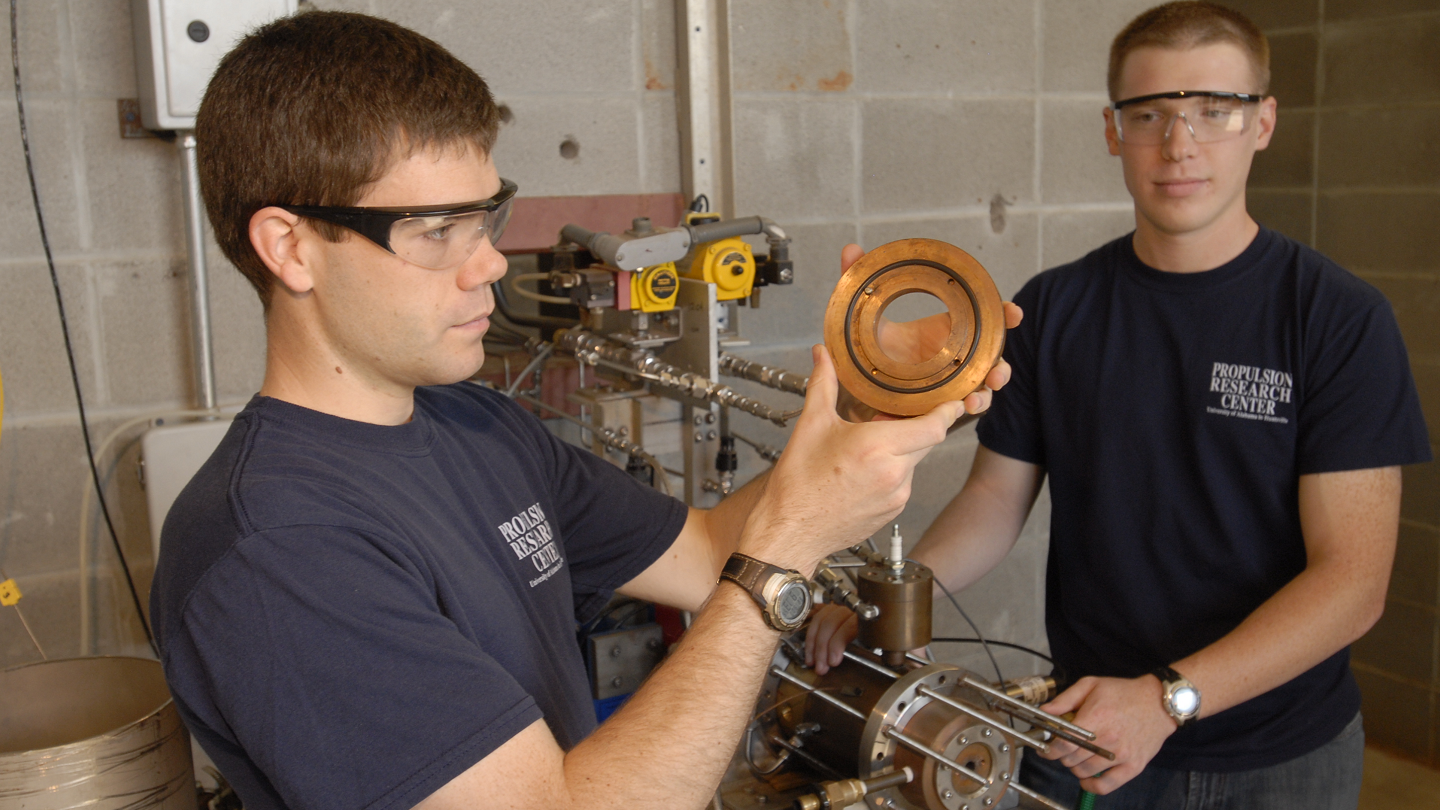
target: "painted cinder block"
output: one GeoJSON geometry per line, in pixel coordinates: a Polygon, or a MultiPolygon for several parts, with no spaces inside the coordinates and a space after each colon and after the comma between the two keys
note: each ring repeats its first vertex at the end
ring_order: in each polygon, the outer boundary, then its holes
{"type": "Polygon", "coordinates": [[[854,150],[855,106],[845,98],[761,99],[738,97],[734,103],[736,211],[760,214],[779,222],[819,218],[831,219],[851,217],[854,213],[855,159],[854,150]]]}
{"type": "Polygon", "coordinates": [[[1129,200],[1119,159],[1110,155],[1106,144],[1103,112],[1106,102],[1100,98],[1081,100],[1046,100],[1042,102],[1041,199],[1046,205],[1101,202],[1125,202],[1129,200]]]}
{"type": "Polygon", "coordinates": [[[1315,111],[1282,109],[1278,112],[1276,129],[1267,148],[1255,154],[1249,178],[1249,188],[1303,188],[1307,190],[1311,187],[1314,169],[1314,131],[1315,111]]]}
{"type": "Polygon", "coordinates": [[[849,4],[844,2],[808,3],[776,3],[765,0],[736,0],[730,4],[733,87],[736,94],[804,91],[815,92],[844,91],[851,85],[855,75],[847,14],[849,4]]]}
{"type": "Polygon", "coordinates": [[[1440,592],[1440,528],[1423,526],[1408,522],[1401,523],[1388,593],[1389,597],[1423,605],[1436,606],[1440,592]]]}
{"type": "MultiPolygon", "coordinates": [[[[1440,528],[1440,482],[1440,460],[1405,466],[1403,470],[1403,481],[1401,515],[1403,519],[1434,528],[1440,528]]],[[[1430,429],[1433,456],[1440,458],[1440,453],[1434,446],[1440,439],[1440,420],[1427,418],[1427,425],[1430,429]]],[[[1433,393],[1440,398],[1440,366],[1432,370],[1436,381],[1433,393]]],[[[1440,402],[1430,411],[1440,417],[1440,402]]],[[[1412,367],[1419,365],[1412,363],[1412,367]]]]}
{"type": "Polygon", "coordinates": [[[1365,719],[1366,743],[1404,752],[1427,763],[1433,762],[1433,748],[1431,740],[1431,727],[1435,724],[1432,691],[1424,687],[1357,664],[1352,669],[1362,692],[1362,713],[1365,719]]]}
{"type": "Polygon", "coordinates": [[[562,97],[523,96],[502,99],[512,110],[514,120],[503,128],[494,148],[494,158],[501,175],[517,181],[522,196],[549,196],[636,193],[640,156],[636,131],[638,96],[630,94],[618,96],[562,97]]]}
{"type": "Polygon", "coordinates": [[[1435,46],[1440,40],[1440,13],[1367,22],[1327,25],[1325,29],[1323,105],[1366,104],[1370,105],[1387,102],[1410,103],[1440,100],[1440,59],[1435,59],[1435,46]]]}
{"type": "Polygon", "coordinates": [[[137,98],[139,94],[135,61],[134,38],[129,33],[134,23],[129,0],[88,0],[80,3],[68,2],[67,20],[74,47],[75,86],[79,95],[112,98],[137,98]]]}
{"type": "Polygon", "coordinates": [[[1250,214],[1258,223],[1306,244],[1312,244],[1312,213],[1314,206],[1314,195],[1308,190],[1285,189],[1281,190],[1258,188],[1253,185],[1247,191],[1247,207],[1250,214]]]}
{"type": "Polygon", "coordinates": [[[641,146],[641,174],[635,188],[641,193],[677,193],[681,191],[679,134],[675,124],[677,115],[674,94],[665,92],[647,92],[641,102],[641,127],[639,135],[641,146]]]}
{"type": "Polygon", "coordinates": [[[0,564],[11,577],[45,574],[77,568],[79,557],[79,515],[81,494],[91,483],[77,419],[48,420],[46,424],[6,424],[0,442],[0,564]]]}
{"type": "Polygon", "coordinates": [[[1334,22],[1428,12],[1433,13],[1437,11],[1434,0],[1325,0],[1324,14],[1326,22],[1334,22]]]}
{"type": "Polygon", "coordinates": [[[1107,211],[1078,211],[1046,214],[1042,217],[1041,266],[1048,269],[1080,259],[1091,251],[1116,238],[1134,230],[1135,224],[1133,209],[1118,209],[1107,211]]]}
{"type": "Polygon", "coordinates": [[[371,12],[386,17],[435,39],[478,72],[498,95],[506,98],[525,93],[587,93],[637,89],[636,58],[636,20],[630,0],[536,0],[524,3],[476,4],[451,0],[379,0],[371,12]]]}
{"type": "MultiPolygon", "coordinates": [[[[20,3],[17,7],[21,72],[26,100],[59,96],[71,88],[68,66],[72,55],[68,41],[67,0],[39,0],[35,2],[20,3]]],[[[11,37],[9,13],[0,14],[0,33],[8,45],[11,37]]],[[[124,30],[128,38],[128,25],[124,30]]]]}
{"type": "Polygon", "coordinates": [[[867,250],[898,239],[913,238],[937,239],[956,246],[969,253],[984,267],[994,281],[1004,299],[1009,300],[1039,268],[1038,215],[1031,213],[1017,214],[998,205],[997,217],[979,216],[927,219],[910,219],[864,224],[862,232],[867,250]],[[996,233],[997,224],[1002,228],[996,233]]]}
{"type": "Polygon", "coordinates": [[[1275,96],[1282,110],[1286,108],[1314,106],[1315,100],[1317,57],[1317,34],[1313,31],[1297,31],[1267,37],[1271,47],[1271,81],[1268,90],[1270,95],[1275,96]]]}
{"type": "Polygon", "coordinates": [[[189,372],[188,286],[183,263],[168,260],[154,261],[136,260],[93,265],[93,273],[101,327],[106,395],[101,401],[112,405],[143,405],[151,403],[184,404],[194,401],[189,372]]]}
{"type": "Polygon", "coordinates": [[[923,0],[901,3],[884,0],[859,0],[856,28],[856,90],[868,93],[935,92],[961,94],[1020,93],[1035,90],[1036,5],[1005,0],[923,0]]]}
{"type": "Polygon", "coordinates": [[[1228,5],[1244,14],[1258,26],[1266,30],[1312,26],[1319,22],[1320,0],[1232,0],[1228,5]]]}
{"type": "Polygon", "coordinates": [[[1322,188],[1331,189],[1346,187],[1440,188],[1440,122],[1440,107],[1404,107],[1326,110],[1321,112],[1319,175],[1322,188]]]}
{"type": "Polygon", "coordinates": [[[795,263],[795,281],[792,285],[763,287],[761,293],[761,305],[759,309],[742,308],[740,312],[741,334],[758,344],[802,343],[807,345],[823,341],[823,318],[829,298],[840,277],[840,252],[845,245],[856,241],[856,227],[848,223],[788,226],[782,221],[776,221],[791,239],[790,255],[795,263]]]}
{"type": "Polygon", "coordinates": [[[675,3],[670,0],[642,0],[640,14],[641,54],[643,77],[643,89],[650,91],[673,91],[676,85],[676,32],[675,3]]]}
{"type": "Polygon", "coordinates": [[[118,137],[117,108],[113,99],[79,100],[75,102],[76,125],[80,132],[81,159],[85,176],[82,205],[87,206],[90,226],[88,249],[108,252],[124,250],[158,251],[175,255],[184,254],[184,228],[179,158],[174,144],[156,138],[124,139],[118,137]]]}
{"type": "Polygon", "coordinates": [[[1105,93],[1109,50],[1112,40],[1127,23],[1141,12],[1156,4],[1153,0],[1063,0],[1042,3],[1043,46],[1041,51],[1042,71],[1042,86],[1045,91],[1069,91],[1091,93],[1105,93]]]}
{"type": "Polygon", "coordinates": [[[1390,193],[1381,191],[1327,192],[1322,188],[1318,203],[1317,220],[1318,248],[1354,272],[1432,272],[1440,270],[1440,230],[1433,225],[1440,220],[1440,192],[1390,193]]]}
{"type": "Polygon", "coordinates": [[[1355,642],[1352,648],[1354,660],[1393,675],[1415,682],[1432,684],[1434,676],[1435,631],[1437,619],[1434,605],[1417,606],[1391,598],[1387,601],[1384,614],[1365,636],[1355,642]]]}
{"type": "MultiPolygon", "coordinates": [[[[36,413],[71,412],[75,407],[74,390],[68,365],[53,285],[47,267],[41,262],[10,265],[0,268],[0,369],[4,385],[4,410],[7,417],[36,413]]],[[[94,336],[87,270],[81,266],[62,264],[57,269],[80,380],[88,397],[98,397],[100,393],[95,387],[94,336]]]]}
{"type": "MultiPolygon", "coordinates": [[[[25,107],[38,188],[52,251],[58,254],[72,254],[81,248],[82,242],[73,140],[80,137],[71,125],[68,104],[58,99],[31,99],[28,90],[25,107]]],[[[0,214],[5,224],[0,229],[0,255],[7,259],[42,260],[44,255],[19,130],[16,124],[16,107],[13,96],[0,102],[0,115],[8,116],[11,125],[0,132],[0,214]]]]}
{"type": "Polygon", "coordinates": [[[875,99],[862,104],[862,210],[868,214],[916,211],[985,205],[997,194],[1016,202],[1033,202],[1035,106],[1031,101],[1006,99],[982,100],[910,99],[875,99]]]}

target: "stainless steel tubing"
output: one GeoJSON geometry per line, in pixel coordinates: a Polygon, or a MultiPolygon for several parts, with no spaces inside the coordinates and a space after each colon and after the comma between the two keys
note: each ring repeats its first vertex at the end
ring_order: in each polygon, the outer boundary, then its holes
{"type": "Polygon", "coordinates": [[[1023,744],[1043,753],[1048,751],[1048,746],[1045,742],[1036,740],[1016,731],[1007,729],[1000,725],[995,723],[994,719],[962,703],[922,685],[916,689],[917,693],[927,696],[944,704],[968,716],[991,726],[1006,736],[1011,737],[1023,744]]]}
{"type": "Polygon", "coordinates": [[[663,388],[690,398],[723,405],[772,422],[783,427],[801,411],[783,411],[747,397],[728,386],[717,384],[703,376],[686,371],[662,361],[644,350],[625,348],[596,335],[577,328],[556,333],[556,345],[571,353],[584,362],[594,365],[602,365],[640,377],[663,388]]]}
{"type": "Polygon", "coordinates": [[[771,367],[760,363],[751,361],[726,353],[720,353],[719,358],[719,369],[721,374],[753,381],[770,388],[804,397],[808,386],[808,378],[780,368],[771,367]]]}
{"type": "Polygon", "coordinates": [[[181,157],[184,220],[191,296],[191,344],[196,390],[196,405],[202,409],[214,409],[217,405],[216,386],[204,235],[205,214],[202,206],[195,137],[192,131],[182,131],[176,141],[181,157]]]}
{"type": "Polygon", "coordinates": [[[813,696],[818,698],[863,722],[867,720],[867,716],[849,705],[826,693],[818,690],[804,681],[791,675],[779,667],[772,667],[770,673],[801,688],[813,696]]]}
{"type": "Polygon", "coordinates": [[[57,660],[17,666],[0,672],[0,807],[30,810],[150,810],[196,810],[197,799],[189,738],[168,692],[158,661],[114,656],[57,660]]]}

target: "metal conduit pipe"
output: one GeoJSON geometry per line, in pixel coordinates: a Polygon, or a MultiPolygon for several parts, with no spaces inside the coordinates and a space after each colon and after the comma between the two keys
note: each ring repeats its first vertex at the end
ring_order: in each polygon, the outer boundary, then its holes
{"type": "Polygon", "coordinates": [[[771,367],[757,362],[751,361],[726,353],[720,353],[719,358],[719,370],[721,374],[753,381],[770,388],[804,397],[808,386],[808,378],[780,368],[771,367]]]}
{"type": "Polygon", "coordinates": [[[176,139],[181,158],[184,221],[191,296],[191,338],[197,408],[208,410],[216,407],[217,399],[208,289],[208,273],[205,254],[204,224],[195,136],[191,131],[182,131],[176,139]]]}
{"type": "Polygon", "coordinates": [[[684,371],[660,360],[645,350],[625,348],[599,336],[581,329],[570,329],[555,333],[555,344],[590,365],[606,365],[626,373],[633,374],[684,396],[737,409],[784,427],[799,411],[782,411],[743,395],[728,386],[717,384],[700,375],[684,371]]]}

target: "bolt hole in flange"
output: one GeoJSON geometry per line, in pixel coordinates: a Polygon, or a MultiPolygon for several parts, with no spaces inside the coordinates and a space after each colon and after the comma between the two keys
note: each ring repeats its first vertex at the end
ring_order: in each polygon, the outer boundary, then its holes
{"type": "Polygon", "coordinates": [[[935,239],[906,239],[880,246],[866,254],[843,275],[828,303],[824,324],[826,346],[834,360],[841,384],[865,405],[885,413],[910,416],[923,414],[942,402],[962,399],[981,385],[1003,350],[1005,326],[1001,300],[995,284],[983,267],[965,251],[935,239]],[[910,333],[905,340],[886,339],[897,330],[910,333]],[[926,302],[934,298],[942,307],[926,302]]]}

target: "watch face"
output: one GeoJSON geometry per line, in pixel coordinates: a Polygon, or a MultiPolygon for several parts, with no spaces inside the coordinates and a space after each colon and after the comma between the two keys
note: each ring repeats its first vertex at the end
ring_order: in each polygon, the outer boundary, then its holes
{"type": "Polygon", "coordinates": [[[1199,692],[1192,686],[1181,686],[1173,691],[1171,698],[1171,704],[1175,712],[1182,716],[1188,716],[1195,713],[1199,707],[1199,692]]]}
{"type": "Polygon", "coordinates": [[[802,581],[791,581],[782,587],[776,600],[775,607],[779,619],[788,625],[795,625],[802,621],[808,612],[810,605],[809,590],[807,585],[802,581]]]}

